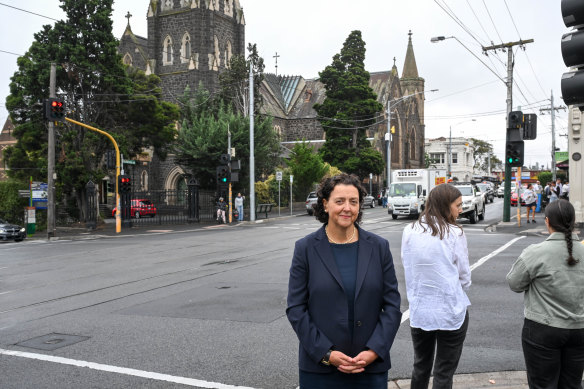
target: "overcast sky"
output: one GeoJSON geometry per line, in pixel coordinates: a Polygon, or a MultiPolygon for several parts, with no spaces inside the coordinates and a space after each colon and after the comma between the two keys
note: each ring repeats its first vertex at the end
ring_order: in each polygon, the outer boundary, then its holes
{"type": "MultiPolygon", "coordinates": [[[[503,160],[505,135],[506,85],[494,73],[506,79],[507,53],[500,51],[484,56],[481,47],[522,40],[535,39],[523,49],[515,48],[515,84],[513,88],[513,107],[539,116],[537,140],[525,141],[526,165],[544,164],[549,166],[551,161],[551,119],[549,112],[541,115],[540,108],[550,108],[550,97],[553,90],[555,106],[565,106],[561,98],[560,79],[566,69],[561,58],[560,43],[562,34],[568,31],[562,20],[559,0],[364,0],[359,2],[352,0],[240,0],[246,18],[246,42],[256,43],[265,62],[267,72],[275,72],[274,54],[278,52],[278,74],[298,75],[314,79],[332,60],[332,56],[339,52],[345,39],[352,30],[361,30],[366,46],[366,69],[371,72],[391,69],[394,56],[401,76],[407,45],[408,33],[411,29],[419,75],[425,79],[426,90],[439,89],[436,93],[426,93],[426,138],[447,137],[451,126],[453,136],[475,137],[491,142],[499,158],[503,160]],[[450,39],[437,43],[429,42],[433,36],[455,36],[460,42],[450,39]]],[[[30,47],[34,33],[40,31],[42,25],[55,23],[49,19],[7,7],[11,6],[56,19],[64,18],[59,0],[0,0],[0,11],[2,15],[0,53],[1,68],[0,77],[0,120],[2,126],[8,115],[4,101],[9,92],[10,78],[16,70],[16,56],[5,52],[23,54],[30,47]]],[[[132,13],[131,24],[134,34],[147,37],[146,18],[149,0],[114,0],[114,35],[119,38],[125,29],[127,11],[132,13]]],[[[559,111],[556,117],[556,146],[567,151],[567,111],[559,111]]]]}

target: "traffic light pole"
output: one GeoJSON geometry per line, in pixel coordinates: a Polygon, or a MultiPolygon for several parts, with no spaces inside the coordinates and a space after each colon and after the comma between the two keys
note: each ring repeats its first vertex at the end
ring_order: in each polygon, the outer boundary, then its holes
{"type": "MultiPolygon", "coordinates": [[[[486,52],[490,50],[507,49],[508,57],[508,62],[507,69],[508,73],[506,82],[507,88],[507,128],[509,128],[509,115],[512,110],[512,96],[513,74],[513,54],[512,50],[513,46],[519,45],[523,46],[525,44],[534,42],[533,38],[528,40],[522,40],[515,42],[511,42],[487,47],[483,47],[483,51],[486,52]]],[[[510,222],[510,200],[511,192],[510,194],[511,184],[511,167],[509,161],[505,157],[505,170],[503,216],[503,222],[510,222]]],[[[506,129],[507,137],[508,142],[508,132],[506,129]]]]}
{"type": "MultiPolygon", "coordinates": [[[[55,202],[55,183],[54,185],[55,177],[55,146],[54,121],[48,121],[48,163],[47,192],[47,239],[50,239],[55,236],[56,226],[55,219],[56,221],[55,213],[56,215],[55,202]]],[[[51,62],[50,73],[50,98],[56,98],[56,64],[51,62]]]]}
{"type": "Polygon", "coordinates": [[[77,121],[69,118],[64,119],[69,122],[99,133],[108,137],[113,144],[115,149],[116,155],[116,175],[115,182],[116,204],[116,213],[115,217],[116,223],[116,233],[121,233],[121,203],[119,189],[118,178],[120,175],[120,168],[121,164],[120,155],[119,149],[116,141],[111,135],[104,131],[98,129],[77,121]]]}

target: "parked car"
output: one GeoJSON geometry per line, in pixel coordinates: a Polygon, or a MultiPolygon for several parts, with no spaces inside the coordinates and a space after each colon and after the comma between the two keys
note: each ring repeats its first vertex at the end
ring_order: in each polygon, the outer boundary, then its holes
{"type": "Polygon", "coordinates": [[[314,211],[314,210],[313,206],[316,205],[317,201],[317,196],[316,192],[310,192],[308,196],[307,197],[305,205],[306,207],[307,212],[309,215],[313,215],[314,211]]]}
{"type": "MultiPolygon", "coordinates": [[[[132,218],[139,218],[145,216],[155,217],[157,213],[156,207],[147,199],[132,199],[131,202],[131,209],[130,214],[132,218]]],[[[112,211],[112,216],[115,217],[117,206],[112,211]]]]}
{"type": "MultiPolygon", "coordinates": [[[[513,206],[517,206],[517,199],[518,195],[517,192],[512,192],[510,200],[510,205],[513,206]]],[[[526,204],[523,198],[521,200],[521,206],[525,206],[526,204]]]]}
{"type": "Polygon", "coordinates": [[[484,183],[478,183],[477,186],[481,191],[483,194],[485,198],[485,204],[488,200],[488,202],[493,203],[494,201],[495,193],[492,184],[484,183]]]}
{"type": "Polygon", "coordinates": [[[371,195],[370,196],[369,194],[364,197],[363,206],[363,207],[368,206],[371,208],[374,208],[376,204],[377,200],[371,195]]]}
{"type": "Polygon", "coordinates": [[[499,198],[503,198],[504,196],[504,185],[500,185],[497,189],[497,197],[499,198]]]}
{"type": "Polygon", "coordinates": [[[0,240],[5,241],[9,240],[13,240],[16,242],[20,242],[26,238],[26,229],[18,225],[8,223],[7,221],[0,219],[0,240]]]}
{"type": "Polygon", "coordinates": [[[484,220],[486,207],[481,191],[475,184],[468,182],[456,182],[449,185],[455,185],[457,189],[459,189],[462,195],[462,211],[459,216],[461,218],[468,218],[471,224],[475,224],[477,220],[484,220]]]}

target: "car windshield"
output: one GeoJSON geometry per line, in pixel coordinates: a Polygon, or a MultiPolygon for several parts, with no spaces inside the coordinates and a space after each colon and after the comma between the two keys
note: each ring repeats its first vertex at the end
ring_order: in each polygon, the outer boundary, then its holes
{"type": "Polygon", "coordinates": [[[317,198],[317,196],[315,192],[311,192],[308,196],[308,198],[317,198]]]}
{"type": "Polygon", "coordinates": [[[479,187],[481,191],[486,191],[488,190],[488,186],[485,184],[478,184],[477,186],[479,187]]]}
{"type": "Polygon", "coordinates": [[[142,203],[144,205],[151,205],[152,203],[148,200],[141,200],[140,203],[142,203]]]}
{"type": "Polygon", "coordinates": [[[472,187],[468,186],[460,186],[456,188],[461,192],[462,197],[463,196],[473,196],[472,187]]]}
{"type": "Polygon", "coordinates": [[[392,183],[390,189],[390,196],[416,196],[416,185],[412,183],[392,183]]]}

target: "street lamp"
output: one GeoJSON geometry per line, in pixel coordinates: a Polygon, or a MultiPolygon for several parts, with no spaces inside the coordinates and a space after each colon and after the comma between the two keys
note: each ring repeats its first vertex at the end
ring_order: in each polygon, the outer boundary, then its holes
{"type": "Polygon", "coordinates": [[[444,37],[446,36],[437,36],[431,38],[431,42],[433,43],[437,43],[441,41],[443,41],[447,39],[454,39],[460,44],[471,54],[478,60],[486,67],[499,79],[507,86],[507,82],[502,78],[494,71],[473,52],[457,38],[454,36],[444,37]]]}
{"type": "Polygon", "coordinates": [[[470,119],[459,122],[453,125],[450,125],[449,137],[448,158],[448,177],[451,178],[452,176],[452,127],[455,127],[461,124],[471,121],[476,121],[476,119],[470,119]]]}
{"type": "MultiPolygon", "coordinates": [[[[387,100],[387,132],[385,136],[385,140],[387,145],[387,187],[389,187],[391,183],[391,140],[392,136],[391,127],[391,109],[401,102],[409,98],[424,92],[426,91],[419,91],[412,94],[404,96],[394,100],[387,100]]],[[[434,92],[438,91],[438,89],[432,89],[427,92],[434,92]]]]}

